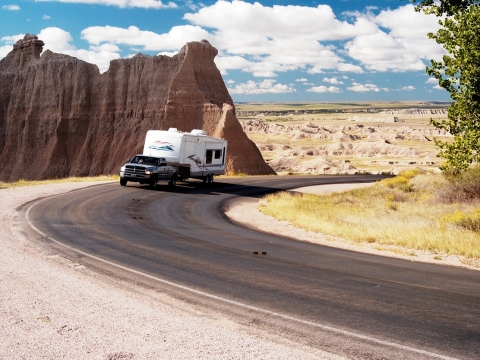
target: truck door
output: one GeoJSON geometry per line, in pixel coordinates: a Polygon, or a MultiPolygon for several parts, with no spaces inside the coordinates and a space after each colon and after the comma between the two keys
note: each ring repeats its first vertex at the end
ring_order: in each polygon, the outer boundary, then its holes
{"type": "Polygon", "coordinates": [[[161,158],[157,160],[158,162],[158,179],[161,180],[166,180],[168,176],[168,171],[167,169],[168,167],[165,160],[161,158]]]}

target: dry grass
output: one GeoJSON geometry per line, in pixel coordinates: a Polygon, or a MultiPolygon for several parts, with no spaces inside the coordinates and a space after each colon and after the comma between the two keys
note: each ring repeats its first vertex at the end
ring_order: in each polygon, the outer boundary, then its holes
{"type": "Polygon", "coordinates": [[[387,182],[379,182],[373,187],[326,195],[303,194],[287,192],[269,195],[260,207],[261,211],[278,219],[289,221],[294,225],[305,229],[352,240],[358,242],[375,243],[381,245],[394,245],[411,249],[424,250],[451,255],[460,255],[480,260],[480,233],[466,229],[452,222],[447,227],[444,220],[456,212],[467,214],[474,212],[475,205],[470,203],[438,203],[436,192],[441,191],[443,181],[430,181],[431,178],[443,176],[430,174],[421,176],[429,178],[417,182],[431,182],[432,186],[415,189],[414,180],[410,191],[402,181],[397,181],[400,187],[389,187],[387,182]],[[407,191],[401,190],[402,185],[407,191]]]}
{"type": "Polygon", "coordinates": [[[6,182],[0,182],[0,189],[3,189],[19,187],[39,185],[48,184],[58,183],[79,182],[104,181],[114,181],[119,180],[119,175],[101,175],[103,176],[89,177],[72,177],[61,179],[39,180],[24,180],[22,179],[15,182],[8,183],[6,182]]]}

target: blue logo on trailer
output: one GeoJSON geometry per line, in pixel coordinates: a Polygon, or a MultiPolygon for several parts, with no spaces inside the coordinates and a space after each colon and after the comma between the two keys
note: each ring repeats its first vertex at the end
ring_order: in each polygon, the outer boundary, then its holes
{"type": "Polygon", "coordinates": [[[165,142],[157,141],[147,147],[150,149],[161,151],[166,151],[173,152],[174,150],[174,145],[170,144],[172,143],[165,142]]]}

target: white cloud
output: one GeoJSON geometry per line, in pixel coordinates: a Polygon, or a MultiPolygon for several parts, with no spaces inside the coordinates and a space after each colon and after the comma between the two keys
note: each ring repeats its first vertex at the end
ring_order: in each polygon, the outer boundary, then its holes
{"type": "Polygon", "coordinates": [[[335,85],[344,84],[343,82],[338,80],[338,79],[334,77],[330,78],[325,77],[322,81],[325,82],[335,85]]]}
{"type": "Polygon", "coordinates": [[[239,70],[251,73],[256,76],[273,77],[277,76],[272,69],[268,69],[269,64],[259,64],[255,62],[250,61],[245,58],[241,56],[224,56],[220,55],[216,57],[215,62],[220,71],[223,75],[227,74],[227,70],[239,70]]]}
{"type": "Polygon", "coordinates": [[[319,86],[317,87],[313,87],[311,88],[306,90],[307,92],[326,93],[340,93],[341,91],[341,89],[337,87],[332,86],[328,87],[324,86],[319,86]]]}
{"type": "Polygon", "coordinates": [[[438,84],[438,80],[435,78],[428,78],[426,82],[424,83],[429,84],[438,84]]]}
{"type": "Polygon", "coordinates": [[[20,10],[20,6],[16,5],[3,5],[2,8],[3,10],[14,11],[18,11],[20,10]]]}
{"type": "Polygon", "coordinates": [[[178,50],[188,42],[193,41],[200,41],[203,39],[208,39],[213,37],[205,30],[197,26],[186,25],[188,26],[175,26],[167,33],[163,34],[159,34],[149,31],[140,30],[137,26],[131,26],[127,28],[122,28],[110,26],[95,26],[84,29],[81,33],[82,38],[86,40],[91,44],[96,45],[107,43],[140,47],[144,50],[151,51],[178,50]]]}
{"type": "Polygon", "coordinates": [[[363,15],[381,27],[377,31],[367,34],[357,36],[345,44],[345,48],[351,57],[361,62],[370,71],[408,71],[425,70],[425,64],[422,60],[439,59],[446,52],[443,48],[427,37],[427,32],[435,32],[439,28],[438,19],[432,15],[428,16],[421,12],[415,12],[413,5],[406,5],[393,10],[383,10],[377,17],[370,14],[363,15]]]}
{"type": "Polygon", "coordinates": [[[295,80],[298,82],[305,82],[309,79],[304,78],[300,78],[295,80]]]}
{"type": "Polygon", "coordinates": [[[37,2],[55,2],[70,3],[93,4],[109,6],[115,6],[121,8],[151,8],[156,9],[171,8],[175,8],[179,7],[173,2],[170,2],[166,4],[159,0],[34,0],[37,2]]]}
{"type": "MultiPolygon", "coordinates": [[[[45,42],[44,50],[49,50],[56,53],[66,54],[97,65],[102,73],[107,70],[111,60],[119,58],[119,48],[111,45],[91,46],[89,50],[82,49],[78,49],[72,44],[73,40],[72,36],[67,32],[59,28],[53,27],[49,27],[40,31],[37,35],[37,37],[45,42]]],[[[2,37],[0,40],[7,45],[0,47],[0,58],[5,57],[9,52],[13,50],[13,45],[17,41],[24,38],[24,34],[18,34],[18,35],[2,37]]]]}
{"type": "Polygon", "coordinates": [[[73,39],[69,33],[59,28],[53,27],[45,28],[37,35],[39,39],[43,40],[45,43],[44,50],[48,49],[53,52],[65,54],[78,58],[87,62],[96,64],[101,72],[107,71],[110,61],[121,57],[119,54],[120,50],[116,45],[110,44],[94,45],[90,46],[89,50],[81,49],[77,49],[72,43],[73,39]]]}
{"type": "Polygon", "coordinates": [[[415,87],[413,86],[405,86],[401,89],[407,91],[411,91],[415,90],[415,87]]]}
{"type": "Polygon", "coordinates": [[[7,45],[1,46],[0,47],[0,59],[4,57],[10,52],[13,50],[13,46],[18,40],[23,39],[24,35],[25,34],[19,34],[17,35],[1,37],[0,41],[4,42],[7,45]]]}
{"type": "Polygon", "coordinates": [[[347,88],[348,90],[356,92],[378,92],[383,91],[388,92],[388,88],[380,88],[376,85],[370,83],[364,84],[357,83],[353,83],[352,86],[347,88]]]}
{"type": "Polygon", "coordinates": [[[249,81],[245,83],[239,84],[232,88],[228,88],[230,94],[242,94],[253,95],[271,93],[289,93],[297,91],[290,85],[275,84],[276,81],[271,79],[267,79],[260,82],[249,81]]]}
{"type": "Polygon", "coordinates": [[[419,36],[426,37],[426,33],[439,29],[438,19],[435,15],[429,16],[426,15],[422,12],[415,12],[415,5],[409,4],[393,10],[388,9],[386,10],[382,10],[379,15],[375,17],[375,22],[382,27],[390,29],[390,36],[398,38],[416,38],[419,36]]]}
{"type": "Polygon", "coordinates": [[[0,46],[0,59],[5,57],[9,52],[13,50],[13,49],[12,45],[7,45],[3,46],[0,46]]]}
{"type": "Polygon", "coordinates": [[[73,40],[72,36],[67,32],[59,28],[53,27],[49,27],[42,30],[37,36],[41,40],[43,40],[46,44],[43,49],[48,49],[54,52],[68,54],[75,51],[75,46],[70,43],[74,41],[73,40]]]}
{"type": "Polygon", "coordinates": [[[188,13],[183,17],[195,25],[214,29],[215,40],[211,43],[229,55],[243,57],[249,61],[249,68],[243,70],[250,72],[255,76],[273,76],[278,72],[304,69],[313,74],[323,72],[324,69],[361,72],[360,66],[348,63],[336,53],[336,47],[322,45],[319,41],[330,41],[350,38],[359,34],[367,34],[377,29],[377,25],[363,19],[358,19],[354,24],[338,20],[330,7],[326,5],[320,5],[316,7],[294,6],[295,5],[283,6],[275,5],[271,7],[264,6],[258,2],[253,4],[241,1],[219,1],[211,6],[205,7],[194,13],[188,13]]]}
{"type": "Polygon", "coordinates": [[[15,44],[18,40],[23,39],[23,38],[25,34],[16,34],[18,35],[9,36],[5,36],[0,39],[0,41],[4,42],[7,44],[11,45],[15,44]]]}
{"type": "Polygon", "coordinates": [[[394,38],[383,32],[380,31],[375,34],[366,35],[357,37],[346,44],[346,48],[350,56],[358,60],[365,65],[368,70],[375,71],[396,71],[419,70],[425,70],[425,65],[419,57],[415,54],[408,52],[403,44],[399,40],[394,38]]]}
{"type": "Polygon", "coordinates": [[[241,32],[248,36],[252,34],[261,34],[266,37],[275,38],[283,37],[322,40],[337,40],[346,39],[358,35],[372,32],[376,25],[359,18],[356,23],[352,24],[345,21],[338,21],[329,5],[320,5],[316,7],[297,6],[293,5],[283,6],[275,5],[271,7],[264,6],[257,2],[253,4],[241,1],[219,1],[211,6],[202,8],[196,13],[185,14],[184,18],[195,24],[206,27],[215,28],[221,31],[228,30],[241,32]]]}
{"type": "Polygon", "coordinates": [[[52,18],[48,15],[43,15],[42,19],[43,18],[45,20],[49,20],[52,18]]]}

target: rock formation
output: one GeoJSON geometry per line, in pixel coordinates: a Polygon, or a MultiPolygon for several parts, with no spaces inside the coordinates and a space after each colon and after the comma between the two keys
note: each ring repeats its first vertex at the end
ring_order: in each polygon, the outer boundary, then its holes
{"type": "Polygon", "coordinates": [[[277,172],[292,173],[325,174],[358,174],[367,172],[396,174],[411,167],[418,167],[435,171],[440,163],[436,158],[437,150],[432,143],[429,147],[426,143],[437,137],[445,138],[451,136],[445,131],[426,124],[415,126],[385,123],[365,124],[345,122],[344,118],[336,124],[327,124],[308,122],[300,125],[294,121],[285,124],[280,124],[254,119],[240,122],[246,134],[255,134],[258,148],[264,152],[267,163],[277,172]],[[372,158],[376,160],[366,160],[372,158]]]}
{"type": "Polygon", "coordinates": [[[391,116],[393,117],[378,117],[380,118],[373,117],[369,117],[354,115],[347,117],[347,120],[359,122],[376,122],[389,123],[404,122],[404,120],[397,117],[391,116]]]}
{"type": "Polygon", "coordinates": [[[428,109],[414,108],[410,108],[412,109],[390,110],[391,109],[380,112],[383,114],[396,115],[447,115],[448,113],[448,109],[428,109]]]}
{"type": "Polygon", "coordinates": [[[54,53],[48,50],[42,53],[44,43],[35,36],[27,34],[0,63],[0,153],[4,163],[0,168],[0,180],[61,178],[71,176],[87,176],[117,173],[126,158],[142,151],[146,131],[152,129],[166,129],[173,127],[183,131],[202,129],[210,135],[228,139],[228,172],[254,174],[272,174],[276,173],[265,163],[256,145],[248,139],[235,116],[234,105],[214,61],[217,50],[206,41],[188,43],[174,57],[137,55],[129,59],[112,60],[106,73],[100,74],[97,66],[66,55],[54,53]]]}

